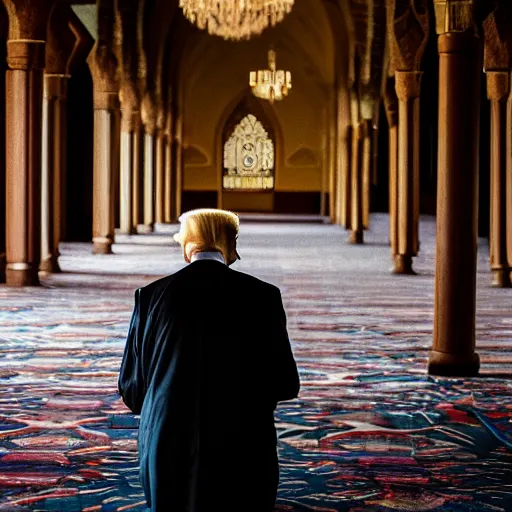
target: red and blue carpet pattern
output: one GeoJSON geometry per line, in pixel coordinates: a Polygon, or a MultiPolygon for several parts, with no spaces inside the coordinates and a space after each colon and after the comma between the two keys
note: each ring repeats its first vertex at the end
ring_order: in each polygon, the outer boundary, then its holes
{"type": "MultiPolygon", "coordinates": [[[[477,308],[477,347],[481,357],[483,379],[434,379],[424,373],[433,332],[434,220],[422,219],[421,235],[422,251],[415,263],[418,277],[391,276],[386,216],[374,216],[365,246],[348,246],[346,233],[338,227],[318,224],[243,224],[240,239],[241,261],[235,266],[281,286],[292,340],[303,383],[300,399],[280,405],[276,414],[280,438],[281,482],[277,507],[278,511],[512,511],[512,290],[491,289],[486,245],[480,245],[477,308]]],[[[114,256],[91,256],[87,245],[64,244],[60,261],[65,273],[47,278],[43,289],[0,289],[0,511],[90,512],[141,511],[146,508],[137,475],[137,418],[129,414],[116,393],[116,384],[135,288],[182,266],[180,249],[165,234],[120,239],[114,256]]],[[[242,464],[232,471],[241,471],[251,460],[251,442],[248,438],[242,464]]]]}

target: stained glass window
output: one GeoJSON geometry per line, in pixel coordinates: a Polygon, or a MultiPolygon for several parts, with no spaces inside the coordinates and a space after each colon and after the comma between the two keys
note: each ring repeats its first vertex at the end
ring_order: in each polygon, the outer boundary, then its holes
{"type": "Polygon", "coordinates": [[[229,190],[271,190],[274,186],[274,145],[263,126],[254,115],[249,114],[238,124],[224,146],[224,161],[223,188],[229,190]]]}

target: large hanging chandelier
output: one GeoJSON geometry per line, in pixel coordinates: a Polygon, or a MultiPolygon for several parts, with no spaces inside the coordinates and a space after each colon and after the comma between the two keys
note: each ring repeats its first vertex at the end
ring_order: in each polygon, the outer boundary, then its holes
{"type": "Polygon", "coordinates": [[[290,12],[295,0],[180,0],[179,4],[186,18],[201,29],[207,29],[210,34],[220,36],[225,39],[242,40],[261,33],[269,25],[273,26],[282,21],[286,14],[290,12]]]}
{"type": "Polygon", "coordinates": [[[249,83],[255,96],[259,98],[267,100],[271,103],[281,100],[288,95],[288,93],[292,86],[291,79],[291,71],[276,70],[276,52],[271,49],[268,53],[268,59],[269,69],[254,71],[250,71],[249,83]]]}

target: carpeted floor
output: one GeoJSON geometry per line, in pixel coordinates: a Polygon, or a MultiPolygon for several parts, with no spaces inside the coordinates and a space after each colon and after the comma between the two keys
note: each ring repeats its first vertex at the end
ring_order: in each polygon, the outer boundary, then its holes
{"type": "MultiPolygon", "coordinates": [[[[364,246],[348,246],[346,233],[338,227],[318,224],[243,223],[240,238],[241,261],[234,266],[281,286],[288,316],[290,333],[303,384],[300,399],[281,405],[276,414],[280,437],[281,483],[277,509],[281,511],[512,511],[512,290],[491,289],[486,246],[482,243],[479,253],[477,312],[477,345],[482,361],[482,379],[434,379],[425,374],[427,353],[431,343],[433,315],[434,219],[421,219],[421,254],[416,261],[417,277],[401,277],[389,275],[390,259],[387,244],[387,217],[376,215],[364,246]]],[[[65,273],[45,279],[45,288],[14,290],[0,287],[0,511],[96,512],[145,510],[137,473],[136,417],[129,415],[116,393],[116,381],[135,288],[182,266],[180,249],[165,234],[120,239],[112,256],[92,256],[86,244],[63,244],[61,262],[65,273]]],[[[250,464],[251,447],[249,438],[240,467],[250,464]]]]}

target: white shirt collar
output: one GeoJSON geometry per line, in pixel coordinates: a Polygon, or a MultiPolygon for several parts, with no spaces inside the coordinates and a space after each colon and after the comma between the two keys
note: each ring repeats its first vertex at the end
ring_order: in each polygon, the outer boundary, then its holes
{"type": "Polygon", "coordinates": [[[204,252],[199,252],[194,254],[191,259],[191,263],[200,260],[213,260],[225,264],[225,262],[224,258],[221,253],[220,253],[216,251],[206,251],[204,252]]]}

